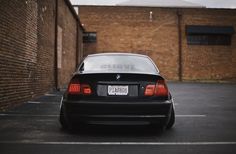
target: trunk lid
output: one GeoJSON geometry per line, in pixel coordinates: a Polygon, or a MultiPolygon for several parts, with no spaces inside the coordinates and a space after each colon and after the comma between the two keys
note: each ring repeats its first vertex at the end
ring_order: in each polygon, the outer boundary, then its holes
{"type": "Polygon", "coordinates": [[[77,83],[86,84],[90,85],[92,92],[93,93],[89,96],[72,96],[69,98],[76,99],[86,99],[107,100],[112,100],[116,101],[123,100],[137,100],[133,98],[147,98],[144,94],[146,86],[146,85],[151,84],[156,84],[157,80],[164,80],[160,75],[144,74],[140,74],[112,73],[101,73],[99,74],[75,74],[71,81],[71,83],[77,83]]]}

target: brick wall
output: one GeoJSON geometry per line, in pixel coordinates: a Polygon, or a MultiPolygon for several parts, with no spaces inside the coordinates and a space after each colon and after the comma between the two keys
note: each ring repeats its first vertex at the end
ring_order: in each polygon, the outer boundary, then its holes
{"type": "Polygon", "coordinates": [[[233,26],[236,31],[236,10],[231,10],[209,9],[211,10],[205,9],[184,9],[183,12],[183,20],[182,25],[183,33],[182,37],[183,55],[183,79],[188,80],[222,80],[235,81],[236,77],[236,34],[232,35],[232,46],[213,45],[215,46],[207,45],[203,45],[199,46],[193,45],[187,45],[187,40],[184,28],[185,28],[185,25],[206,25],[229,26],[233,26]]]}
{"type": "Polygon", "coordinates": [[[73,72],[75,71],[76,67],[76,54],[77,50],[76,46],[77,40],[77,34],[76,36],[77,30],[77,23],[76,19],[71,12],[69,8],[66,4],[64,0],[58,0],[58,7],[59,5],[58,14],[58,26],[60,30],[61,28],[61,35],[59,31],[58,32],[58,37],[60,34],[62,38],[61,42],[58,42],[58,46],[60,43],[62,47],[61,52],[58,52],[58,56],[60,53],[61,59],[57,62],[61,61],[61,67],[58,67],[58,88],[65,88],[67,85],[70,79],[73,72]]]}
{"type": "MultiPolygon", "coordinates": [[[[31,99],[49,91],[55,89],[55,79],[57,75],[55,73],[55,61],[55,49],[56,41],[55,37],[56,27],[55,22],[56,16],[56,0],[16,0],[4,1],[0,0],[0,5],[0,81],[0,111],[20,104],[23,102],[31,99]]],[[[80,38],[82,34],[77,35],[77,30],[82,31],[79,21],[72,17],[73,12],[69,8],[68,0],[58,0],[58,10],[59,24],[57,24],[63,28],[63,38],[61,46],[63,52],[65,52],[65,56],[63,56],[62,64],[63,72],[58,72],[59,81],[58,83],[59,87],[67,82],[68,78],[75,70],[76,60],[81,60],[75,56],[78,48],[78,52],[81,52],[81,40],[76,43],[76,37],[80,38]]]]}
{"type": "MultiPolygon", "coordinates": [[[[30,83],[27,84],[31,85],[34,84],[31,89],[31,90],[35,90],[35,95],[37,96],[55,88],[54,66],[55,57],[55,1],[43,0],[37,1],[37,5],[38,4],[37,8],[32,8],[32,10],[30,11],[37,9],[38,13],[38,15],[30,18],[29,23],[33,20],[37,19],[38,23],[37,37],[34,43],[38,45],[37,49],[33,55],[35,55],[36,59],[35,63],[37,67],[35,69],[36,75],[31,77],[32,79],[30,83]]],[[[32,32],[27,35],[33,36],[36,33],[32,32]]],[[[30,24],[29,25],[28,27],[34,28],[34,26],[30,24]]],[[[28,52],[27,48],[24,52],[28,52]]]]}
{"type": "Polygon", "coordinates": [[[179,43],[178,20],[177,12],[180,11],[182,15],[181,25],[182,47],[182,76],[184,80],[236,80],[235,68],[236,66],[235,62],[236,46],[235,42],[236,35],[232,35],[232,46],[203,46],[195,45],[193,46],[187,45],[185,25],[219,25],[234,26],[235,30],[236,30],[235,10],[200,9],[187,9],[165,8],[137,7],[120,7],[86,6],[80,6],[79,11],[80,18],[85,27],[86,31],[97,32],[97,43],[85,44],[85,54],[97,53],[106,51],[121,52],[132,52],[146,54],[152,58],[159,68],[164,77],[170,80],[179,80],[179,43]],[[150,20],[150,12],[152,12],[152,20],[150,20]]]}
{"type": "Polygon", "coordinates": [[[80,63],[84,56],[84,51],[83,36],[84,30],[81,24],[80,24],[78,28],[78,37],[77,35],[78,39],[78,45],[77,43],[78,47],[78,52],[77,57],[78,55],[77,63],[77,67],[78,67],[80,63]]]}
{"type": "Polygon", "coordinates": [[[40,3],[33,1],[12,0],[10,1],[1,1],[0,10],[0,57],[0,105],[1,109],[7,108],[8,106],[15,105],[43,93],[52,88],[54,84],[53,77],[54,55],[54,27],[53,13],[55,9],[55,5],[53,2],[45,1],[39,1],[40,3]]]}

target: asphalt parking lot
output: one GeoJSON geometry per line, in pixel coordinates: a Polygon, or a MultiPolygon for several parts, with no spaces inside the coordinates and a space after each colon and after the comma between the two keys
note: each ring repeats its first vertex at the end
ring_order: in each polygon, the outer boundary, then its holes
{"type": "Polygon", "coordinates": [[[167,153],[174,154],[192,153],[210,154],[208,153],[220,154],[224,153],[231,154],[236,154],[236,84],[196,83],[169,83],[169,88],[174,98],[176,106],[176,122],[173,129],[166,131],[157,130],[146,126],[134,126],[130,127],[118,126],[84,126],[84,128],[70,134],[61,130],[58,120],[59,108],[59,104],[62,93],[58,92],[49,93],[33,101],[26,102],[21,106],[6,112],[0,112],[0,154],[6,154],[20,153],[23,154],[30,153],[39,154],[43,153],[46,154],[50,153],[65,154],[73,153],[90,154],[94,153],[99,154],[139,154],[158,153],[163,154],[167,153]]]}

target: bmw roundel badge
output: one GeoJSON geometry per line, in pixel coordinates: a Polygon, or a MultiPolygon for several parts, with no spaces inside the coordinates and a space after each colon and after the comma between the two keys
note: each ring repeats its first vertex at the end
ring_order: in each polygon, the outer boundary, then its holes
{"type": "Polygon", "coordinates": [[[118,74],[117,73],[116,79],[119,80],[121,76],[118,74]]]}

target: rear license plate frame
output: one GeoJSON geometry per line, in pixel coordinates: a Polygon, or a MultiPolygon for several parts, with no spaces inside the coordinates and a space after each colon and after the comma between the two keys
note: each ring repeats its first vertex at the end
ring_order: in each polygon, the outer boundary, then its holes
{"type": "Polygon", "coordinates": [[[127,96],[129,93],[129,86],[127,85],[108,85],[107,92],[109,96],[127,96]]]}

